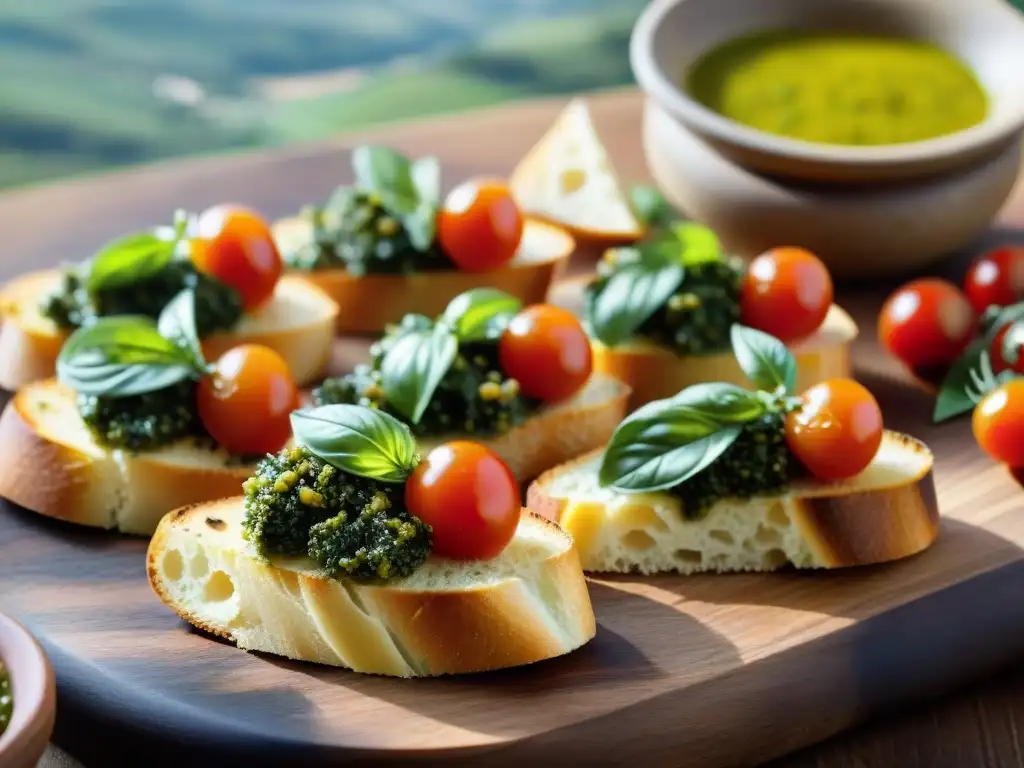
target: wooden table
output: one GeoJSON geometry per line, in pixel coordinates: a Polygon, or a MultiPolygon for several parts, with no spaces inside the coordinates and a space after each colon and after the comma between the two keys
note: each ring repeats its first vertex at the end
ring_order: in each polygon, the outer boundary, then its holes
{"type": "MultiPolygon", "coordinates": [[[[76,259],[111,236],[169,218],[164,201],[174,198],[194,209],[228,199],[247,178],[267,178],[276,168],[289,167],[278,187],[259,185],[257,204],[269,217],[288,213],[296,192],[284,185],[301,183],[308,199],[319,199],[332,188],[349,158],[342,148],[363,140],[389,144],[416,156],[435,152],[455,160],[444,167],[452,179],[483,170],[503,175],[552,120],[561,103],[533,102],[467,115],[397,126],[343,137],[321,144],[272,152],[194,160],[133,170],[105,178],[80,180],[0,195],[0,224],[5,234],[5,258],[0,265],[0,278],[61,258],[76,259]],[[323,162],[324,150],[337,146],[336,160],[323,162]],[[230,173],[230,187],[222,180],[230,173]]],[[[1019,743],[1016,726],[1024,713],[1024,669],[970,691],[899,714],[774,763],[775,768],[821,766],[1024,766],[1024,748],[1019,743]]],[[[596,121],[623,179],[638,179],[646,175],[639,143],[639,98],[628,91],[591,99],[596,121]]],[[[1024,237],[1024,186],[1000,216],[998,237],[1024,237]]],[[[47,768],[70,765],[56,754],[42,764],[47,768]]]]}

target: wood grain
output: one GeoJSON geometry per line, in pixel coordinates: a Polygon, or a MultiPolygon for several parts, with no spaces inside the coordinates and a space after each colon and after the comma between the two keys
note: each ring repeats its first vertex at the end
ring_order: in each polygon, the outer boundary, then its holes
{"type": "MultiPolygon", "coordinates": [[[[600,625],[597,639],[577,654],[530,668],[470,678],[405,682],[366,677],[247,654],[189,630],[155,600],[145,584],[142,541],[75,529],[6,505],[0,511],[0,606],[22,618],[43,640],[59,673],[61,702],[57,739],[91,766],[145,753],[147,764],[208,763],[227,754],[248,763],[333,764],[340,758],[460,762],[475,759],[494,765],[550,760],[554,755],[591,765],[636,762],[685,766],[749,765],[791,752],[854,725],[872,714],[968,681],[1020,658],[1024,649],[1024,610],[1018,596],[1024,580],[1024,497],[1005,471],[982,458],[964,421],[937,428],[928,423],[930,401],[874,345],[873,317],[887,287],[839,286],[841,301],[863,325],[854,358],[859,377],[879,396],[889,425],[924,438],[935,452],[943,531],[933,550],[900,564],[838,573],[594,579],[591,592],[600,625]]],[[[109,236],[165,219],[173,208],[237,199],[277,217],[321,196],[348,177],[345,147],[366,137],[360,135],[297,150],[188,162],[0,196],[0,214],[7,245],[0,276],[83,256],[109,236]]],[[[438,154],[449,185],[472,173],[505,173],[552,120],[558,104],[538,103],[376,132],[371,138],[415,154],[438,154]]],[[[595,118],[623,178],[643,178],[638,100],[631,94],[613,94],[594,101],[595,118]]],[[[1016,196],[996,237],[1021,236],[1011,225],[1024,221],[1024,195],[1016,196]]],[[[339,344],[335,366],[344,369],[363,352],[364,341],[339,344]]],[[[556,299],[572,305],[578,281],[560,287],[556,299]]]]}

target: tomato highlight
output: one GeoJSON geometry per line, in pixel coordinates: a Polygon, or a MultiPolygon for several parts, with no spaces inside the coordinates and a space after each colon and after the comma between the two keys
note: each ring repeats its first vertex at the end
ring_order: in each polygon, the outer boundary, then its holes
{"type": "Polygon", "coordinates": [[[1013,468],[1024,468],[1024,379],[1013,379],[990,392],[979,402],[974,411],[972,419],[972,426],[976,441],[985,452],[996,461],[1004,463],[1013,468]]]}

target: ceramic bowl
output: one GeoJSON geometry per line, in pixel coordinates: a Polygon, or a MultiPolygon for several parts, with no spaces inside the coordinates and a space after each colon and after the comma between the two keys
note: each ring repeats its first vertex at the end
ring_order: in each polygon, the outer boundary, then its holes
{"type": "Polygon", "coordinates": [[[746,256],[782,244],[801,245],[817,252],[837,275],[865,277],[914,271],[964,245],[984,230],[1009,194],[1021,170],[1020,149],[1024,120],[1024,93],[1019,73],[1024,70],[1024,17],[1001,0],[654,0],[637,22],[631,40],[631,62],[637,80],[647,95],[643,141],[651,173],[670,201],[718,231],[726,246],[746,256]],[[843,147],[795,140],[757,131],[715,113],[692,99],[676,84],[693,60],[724,41],[758,31],[807,28],[840,29],[923,38],[957,54],[973,68],[990,96],[989,116],[977,126],[934,140],[874,147],[843,147]]]}
{"type": "Polygon", "coordinates": [[[0,739],[0,766],[7,768],[31,768],[36,765],[45,751],[53,730],[56,706],[55,685],[52,669],[40,646],[22,626],[0,613],[0,656],[9,674],[14,700],[14,707],[11,721],[0,739]]]}

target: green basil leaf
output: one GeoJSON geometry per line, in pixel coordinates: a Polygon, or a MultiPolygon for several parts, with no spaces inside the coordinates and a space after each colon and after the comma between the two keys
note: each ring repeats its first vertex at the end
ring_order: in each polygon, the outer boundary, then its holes
{"type": "Polygon", "coordinates": [[[352,162],[357,186],[366,191],[374,193],[379,197],[384,207],[394,214],[402,215],[414,212],[420,204],[420,197],[412,175],[412,165],[406,157],[391,148],[376,146],[362,146],[355,149],[352,154],[352,162]]]}
{"type": "Polygon", "coordinates": [[[90,293],[130,285],[159,273],[173,260],[177,241],[160,237],[153,233],[137,233],[120,238],[103,247],[87,264],[86,288],[90,293]]]}
{"type": "Polygon", "coordinates": [[[417,464],[415,441],[408,427],[393,417],[379,410],[362,406],[340,404],[298,410],[291,413],[290,419],[295,440],[324,461],[349,474],[387,482],[399,483],[405,481],[417,464]]]}
{"type": "Polygon", "coordinates": [[[661,232],[651,239],[641,244],[640,249],[665,261],[686,266],[693,266],[721,260],[723,255],[721,244],[714,232],[707,227],[685,221],[661,232]]]}
{"type": "Polygon", "coordinates": [[[413,424],[418,423],[443,377],[449,370],[458,350],[458,339],[446,325],[439,324],[430,330],[410,332],[400,337],[388,351],[381,362],[381,386],[386,400],[413,424]]]}
{"type": "Polygon", "coordinates": [[[201,347],[197,329],[195,305],[196,299],[194,288],[186,288],[177,294],[163,309],[157,321],[158,332],[166,338],[179,344],[191,358],[196,367],[205,369],[206,363],[201,347]]]}
{"type": "Polygon", "coordinates": [[[651,185],[636,185],[631,188],[629,195],[631,207],[634,214],[641,223],[649,227],[660,228],[667,228],[680,219],[679,214],[664,197],[657,188],[651,185]]]}
{"type": "Polygon", "coordinates": [[[734,324],[731,329],[731,338],[734,354],[740,367],[746,376],[760,389],[769,392],[774,392],[781,389],[788,394],[793,394],[797,372],[796,360],[786,345],[775,337],[761,331],[738,324],[734,324]]]}
{"type": "Polygon", "coordinates": [[[410,243],[415,249],[421,252],[425,252],[433,245],[436,234],[436,221],[438,209],[437,205],[433,203],[422,203],[410,213],[400,215],[401,222],[408,235],[410,243]]]}
{"type": "Polygon", "coordinates": [[[418,159],[411,164],[410,172],[413,184],[417,192],[420,201],[436,206],[440,206],[441,198],[441,174],[439,160],[431,156],[418,159]]]}
{"type": "Polygon", "coordinates": [[[507,327],[509,322],[522,308],[522,301],[496,288],[477,288],[465,292],[455,297],[447,306],[441,319],[455,334],[460,342],[470,342],[498,339],[507,327]]]}
{"type": "Polygon", "coordinates": [[[626,492],[645,492],[662,490],[679,485],[708,466],[733,444],[742,429],[740,424],[725,425],[715,417],[697,408],[669,399],[647,404],[635,412],[619,425],[604,454],[599,472],[599,482],[603,486],[626,492]]]}
{"type": "Polygon", "coordinates": [[[682,283],[685,269],[678,263],[652,267],[642,263],[633,263],[617,268],[600,291],[588,302],[589,314],[587,321],[597,339],[610,347],[629,340],[640,326],[668,301],[682,283]]]}
{"type": "Polygon", "coordinates": [[[964,353],[953,363],[940,386],[933,413],[933,422],[939,423],[972,411],[978,402],[989,393],[1016,376],[1011,368],[997,374],[993,371],[988,351],[989,346],[983,339],[972,343],[964,353]]]}
{"type": "Polygon", "coordinates": [[[114,316],[99,319],[74,331],[62,347],[56,363],[57,379],[80,394],[111,397],[125,397],[163,389],[199,373],[191,356],[176,343],[162,336],[153,320],[139,316],[114,316]]]}
{"type": "Polygon", "coordinates": [[[724,425],[744,424],[762,416],[766,410],[765,402],[753,392],[729,383],[710,382],[689,386],[669,400],[676,406],[682,406],[701,413],[724,425]]]}

